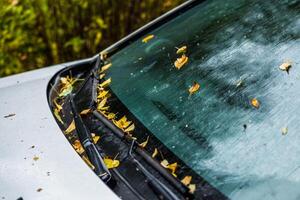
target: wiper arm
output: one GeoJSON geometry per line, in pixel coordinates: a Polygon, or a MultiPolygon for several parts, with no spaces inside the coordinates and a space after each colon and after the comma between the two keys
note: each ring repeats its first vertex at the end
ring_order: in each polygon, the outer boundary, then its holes
{"type": "Polygon", "coordinates": [[[71,96],[70,102],[75,124],[76,130],[79,140],[83,147],[89,159],[93,165],[94,165],[96,174],[100,177],[100,179],[107,183],[111,180],[112,177],[105,164],[95,145],[92,140],[91,136],[90,136],[88,131],[77,111],[76,106],[73,99],[73,96],[71,96]]]}

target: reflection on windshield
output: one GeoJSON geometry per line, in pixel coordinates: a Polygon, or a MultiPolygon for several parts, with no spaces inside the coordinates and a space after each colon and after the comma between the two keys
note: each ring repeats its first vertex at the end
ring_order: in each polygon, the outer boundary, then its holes
{"type": "Polygon", "coordinates": [[[145,42],[139,40],[112,56],[113,67],[108,71],[114,82],[111,87],[116,94],[138,119],[180,158],[222,192],[233,199],[300,199],[300,173],[300,133],[300,69],[300,0],[270,1],[233,0],[224,2],[216,0],[201,4],[151,33],[154,37],[145,42]],[[179,56],[176,51],[184,45],[188,46],[185,54],[189,59],[179,70],[173,64],[179,56]],[[188,90],[195,82],[200,84],[200,89],[190,96],[188,90]],[[278,67],[285,62],[291,66],[288,72],[278,67]]]}

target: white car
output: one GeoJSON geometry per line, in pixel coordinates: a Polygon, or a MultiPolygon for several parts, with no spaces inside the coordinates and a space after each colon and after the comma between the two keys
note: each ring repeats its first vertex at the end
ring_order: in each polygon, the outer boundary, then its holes
{"type": "Polygon", "coordinates": [[[300,0],[273,1],[215,0],[207,1],[191,0],[143,27],[92,58],[58,65],[0,79],[0,198],[5,199],[152,199],[214,199],[263,200],[276,199],[298,200],[300,196],[299,122],[300,118],[299,78],[300,48],[300,0]]]}

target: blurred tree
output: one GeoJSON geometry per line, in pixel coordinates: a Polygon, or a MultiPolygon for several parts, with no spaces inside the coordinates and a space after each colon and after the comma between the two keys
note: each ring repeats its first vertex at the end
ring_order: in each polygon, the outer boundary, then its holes
{"type": "Polygon", "coordinates": [[[87,57],[91,56],[153,19],[174,7],[183,2],[185,0],[166,0],[162,1],[156,0],[53,0],[0,0],[1,5],[0,10],[0,77],[17,73],[49,65],[87,57]]]}

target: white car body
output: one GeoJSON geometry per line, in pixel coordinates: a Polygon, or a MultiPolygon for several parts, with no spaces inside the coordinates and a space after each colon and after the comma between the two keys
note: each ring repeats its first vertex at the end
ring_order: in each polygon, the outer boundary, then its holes
{"type": "Polygon", "coordinates": [[[0,153],[0,199],[17,199],[21,197],[25,200],[44,199],[94,199],[108,200],[119,199],[94,173],[83,161],[70,144],[61,131],[54,118],[48,105],[46,91],[49,80],[59,70],[71,64],[71,63],[59,65],[16,75],[0,79],[0,153]],[[7,117],[12,114],[15,116],[7,117]]]}

